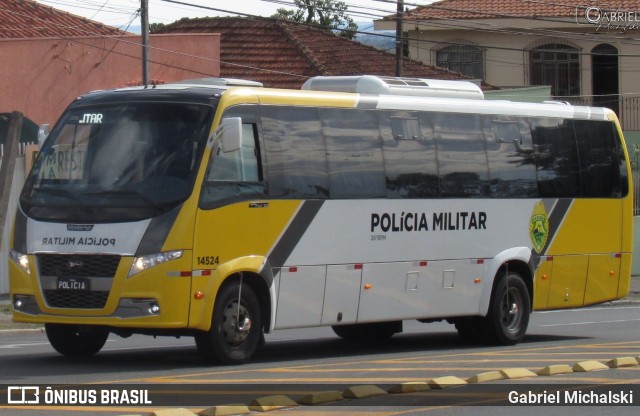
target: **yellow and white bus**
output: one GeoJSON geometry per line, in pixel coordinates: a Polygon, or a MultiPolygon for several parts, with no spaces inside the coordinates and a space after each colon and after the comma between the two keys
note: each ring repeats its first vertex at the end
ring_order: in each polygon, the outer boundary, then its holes
{"type": "Polygon", "coordinates": [[[469,82],[364,77],[313,77],[300,91],[267,89],[249,81],[205,79],[148,88],[131,88],[85,94],[72,103],[46,139],[22,192],[10,246],[10,282],[14,321],[45,324],[49,341],[59,353],[70,356],[93,355],[101,349],[109,334],[192,335],[202,356],[223,363],[247,362],[268,332],[285,328],[331,326],[341,338],[382,339],[401,331],[403,320],[448,320],[465,340],[513,345],[524,338],[531,310],[574,308],[625,297],[629,291],[632,242],[632,202],[629,159],[617,118],[611,110],[554,103],[538,104],[483,100],[481,89],[469,82]]]}

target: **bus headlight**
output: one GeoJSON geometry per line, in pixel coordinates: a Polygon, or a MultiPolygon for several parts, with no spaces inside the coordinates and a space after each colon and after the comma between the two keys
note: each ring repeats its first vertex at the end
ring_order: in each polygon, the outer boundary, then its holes
{"type": "Polygon", "coordinates": [[[11,249],[9,252],[9,258],[23,271],[28,274],[30,274],[29,260],[27,255],[11,249]]]}
{"type": "Polygon", "coordinates": [[[141,272],[150,268],[169,261],[181,258],[183,254],[183,250],[175,250],[177,251],[172,251],[152,254],[143,256],[135,257],[132,265],[129,272],[128,277],[131,277],[141,272]]]}

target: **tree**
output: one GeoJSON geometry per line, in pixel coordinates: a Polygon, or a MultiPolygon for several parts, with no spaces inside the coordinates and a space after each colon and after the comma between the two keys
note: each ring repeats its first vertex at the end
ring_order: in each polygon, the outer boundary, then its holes
{"type": "Polygon", "coordinates": [[[150,33],[154,33],[161,32],[163,29],[164,31],[165,25],[162,23],[151,23],[149,26],[149,31],[150,33]]]}
{"type": "Polygon", "coordinates": [[[348,7],[344,2],[333,0],[293,0],[297,10],[282,8],[277,9],[277,13],[271,16],[273,18],[315,25],[319,26],[324,29],[332,31],[338,31],[340,35],[349,39],[354,39],[358,27],[354,20],[346,14],[348,7]]]}

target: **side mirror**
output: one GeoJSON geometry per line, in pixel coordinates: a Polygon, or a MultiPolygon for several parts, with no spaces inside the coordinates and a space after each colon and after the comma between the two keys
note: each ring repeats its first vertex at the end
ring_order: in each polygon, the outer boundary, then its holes
{"type": "Polygon", "coordinates": [[[49,134],[50,132],[50,125],[48,124],[43,124],[39,126],[38,133],[38,145],[42,145],[42,144],[49,134]]]}
{"type": "Polygon", "coordinates": [[[236,151],[242,149],[242,119],[238,117],[229,117],[222,120],[220,125],[218,128],[218,134],[220,138],[223,153],[227,153],[236,151]]]}

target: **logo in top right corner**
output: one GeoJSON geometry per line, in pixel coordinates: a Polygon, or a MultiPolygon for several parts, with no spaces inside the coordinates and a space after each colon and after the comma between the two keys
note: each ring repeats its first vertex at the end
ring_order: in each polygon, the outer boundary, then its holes
{"type": "Polygon", "coordinates": [[[529,231],[532,244],[534,249],[537,253],[541,253],[547,242],[549,233],[549,223],[548,216],[543,203],[541,202],[536,203],[530,218],[529,231]]]}
{"type": "Polygon", "coordinates": [[[622,31],[640,29],[640,12],[633,10],[624,9],[622,5],[608,4],[593,0],[588,3],[590,4],[576,5],[575,14],[576,23],[596,26],[596,31],[603,31],[620,30],[622,31]]]}

